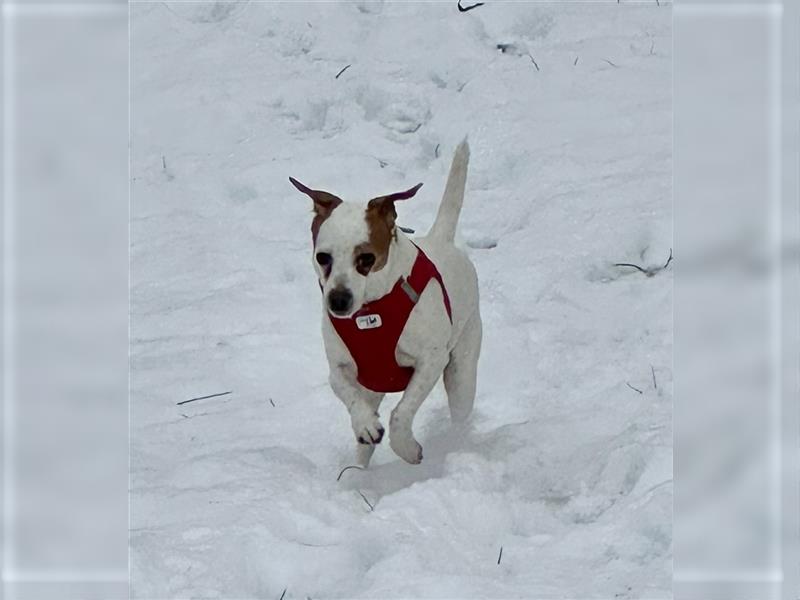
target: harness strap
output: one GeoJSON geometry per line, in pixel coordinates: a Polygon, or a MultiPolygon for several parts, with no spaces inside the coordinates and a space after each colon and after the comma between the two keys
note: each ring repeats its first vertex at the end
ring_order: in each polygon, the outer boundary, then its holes
{"type": "Polygon", "coordinates": [[[401,288],[407,295],[412,302],[412,303],[416,304],[419,299],[419,295],[414,289],[408,282],[405,278],[401,278],[401,288]]]}
{"type": "Polygon", "coordinates": [[[440,273],[434,264],[422,250],[415,243],[414,245],[418,251],[418,255],[413,266],[408,278],[401,280],[401,286],[415,305],[419,297],[431,279],[435,279],[439,284],[441,289],[446,310],[449,318],[452,324],[452,314],[450,300],[447,291],[440,273]]]}

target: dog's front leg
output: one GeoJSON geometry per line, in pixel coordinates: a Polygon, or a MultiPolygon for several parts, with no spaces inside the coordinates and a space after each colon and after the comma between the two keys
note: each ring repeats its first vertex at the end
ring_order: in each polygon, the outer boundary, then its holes
{"type": "Polygon", "coordinates": [[[390,446],[397,455],[410,464],[419,464],[422,459],[422,447],[414,437],[412,429],[414,417],[423,402],[430,393],[440,376],[444,367],[447,363],[447,354],[442,356],[434,355],[422,360],[416,360],[415,371],[401,400],[392,412],[390,422],[390,446]]]}
{"type": "Polygon", "coordinates": [[[384,395],[370,391],[358,384],[354,370],[351,366],[340,365],[331,368],[330,377],[330,385],[336,395],[343,403],[350,414],[352,427],[357,443],[356,459],[359,465],[367,467],[376,445],[380,443],[384,434],[384,429],[379,420],[378,409],[384,395]]]}

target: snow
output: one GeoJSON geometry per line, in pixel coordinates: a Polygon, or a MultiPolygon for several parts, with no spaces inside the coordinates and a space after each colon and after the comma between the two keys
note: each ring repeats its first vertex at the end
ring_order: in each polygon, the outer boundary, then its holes
{"type": "MultiPolygon", "coordinates": [[[[671,16],[669,4],[493,3],[459,14],[454,3],[167,3],[132,3],[131,560],[134,598],[263,598],[295,598],[662,598],[671,596],[672,444],[672,266],[650,277],[614,262],[663,265],[671,247],[671,16]],[[484,333],[475,413],[463,430],[450,425],[441,383],[423,405],[414,426],[426,457],[419,467],[405,464],[382,443],[368,471],[339,471],[353,462],[354,443],[347,412],[329,389],[320,329],[320,298],[310,260],[310,202],[288,184],[288,175],[355,201],[425,183],[417,197],[399,207],[399,224],[424,232],[431,223],[442,194],[453,148],[468,133],[473,154],[459,234],[479,272],[484,333]],[[232,394],[179,405],[182,400],[227,391],[232,394]]],[[[382,407],[383,422],[398,398],[390,395],[382,407]]]]}

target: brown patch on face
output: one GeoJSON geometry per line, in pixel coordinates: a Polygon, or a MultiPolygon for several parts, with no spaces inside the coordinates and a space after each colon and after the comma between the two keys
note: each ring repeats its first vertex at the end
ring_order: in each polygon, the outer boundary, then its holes
{"type": "Polygon", "coordinates": [[[369,204],[365,214],[365,219],[367,224],[369,239],[368,243],[357,246],[354,251],[354,261],[362,253],[371,253],[375,255],[374,265],[369,270],[378,271],[384,267],[388,259],[389,249],[392,240],[396,235],[394,225],[396,214],[393,203],[375,203],[374,199],[369,204]]]}
{"type": "Polygon", "coordinates": [[[315,246],[319,230],[322,224],[330,215],[334,209],[342,203],[341,199],[331,193],[321,190],[313,190],[291,177],[289,177],[290,182],[301,192],[309,196],[313,200],[315,216],[311,223],[312,242],[315,246]]]}
{"type": "Polygon", "coordinates": [[[395,221],[397,216],[394,204],[395,201],[407,199],[413,197],[422,185],[421,183],[408,190],[375,198],[369,201],[365,214],[369,235],[369,243],[356,247],[354,259],[364,253],[371,253],[375,255],[374,265],[368,270],[372,271],[379,271],[384,267],[388,259],[389,249],[392,239],[396,239],[395,221]],[[363,246],[368,248],[364,250],[358,250],[363,246]]]}

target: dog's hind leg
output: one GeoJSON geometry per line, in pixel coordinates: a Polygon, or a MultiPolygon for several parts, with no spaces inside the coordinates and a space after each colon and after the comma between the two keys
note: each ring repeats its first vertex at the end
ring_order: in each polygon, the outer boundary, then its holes
{"type": "Polygon", "coordinates": [[[472,410],[476,393],[477,367],[482,337],[482,326],[480,316],[477,309],[466,325],[456,345],[450,354],[450,360],[443,373],[443,379],[447,395],[452,422],[463,422],[468,417],[472,410]]]}

